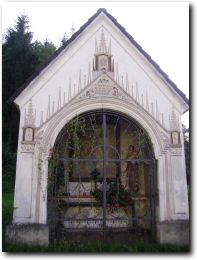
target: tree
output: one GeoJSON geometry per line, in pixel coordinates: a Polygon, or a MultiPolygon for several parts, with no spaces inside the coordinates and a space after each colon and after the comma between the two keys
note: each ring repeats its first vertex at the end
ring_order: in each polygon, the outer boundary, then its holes
{"type": "MultiPolygon", "coordinates": [[[[4,40],[2,48],[2,103],[3,109],[2,118],[3,132],[2,136],[3,144],[3,177],[4,187],[11,187],[5,184],[10,184],[10,179],[14,180],[15,171],[16,151],[18,140],[19,112],[14,104],[11,105],[7,103],[9,99],[15,92],[25,81],[30,76],[34,73],[36,69],[46,61],[54,52],[56,48],[53,44],[47,40],[43,43],[38,42],[32,43],[33,33],[29,31],[29,20],[26,15],[22,15],[17,18],[16,24],[14,28],[9,28],[4,36],[4,40]]],[[[14,181],[11,186],[13,187],[14,181]]]]}
{"type": "Polygon", "coordinates": [[[68,32],[65,32],[61,40],[61,45],[64,45],[67,41],[75,32],[76,31],[74,25],[72,25],[72,27],[70,29],[70,36],[66,33],[68,32]]]}
{"type": "Polygon", "coordinates": [[[61,40],[61,45],[63,45],[67,42],[68,38],[68,36],[66,32],[65,32],[62,39],[61,40]]]}
{"type": "Polygon", "coordinates": [[[5,41],[2,47],[2,82],[3,90],[2,94],[3,100],[3,142],[9,142],[12,150],[15,150],[17,145],[18,128],[19,118],[19,114],[16,108],[7,104],[7,101],[11,96],[34,71],[37,63],[36,56],[33,52],[33,48],[32,39],[33,35],[32,32],[29,32],[29,21],[27,15],[21,15],[17,20],[16,25],[13,29],[9,28],[5,37],[5,41]]]}
{"type": "Polygon", "coordinates": [[[33,72],[35,68],[37,62],[36,57],[32,50],[33,45],[32,41],[33,33],[28,31],[29,29],[28,23],[29,23],[28,17],[25,15],[21,15],[18,19],[16,24],[15,29],[9,28],[5,37],[5,41],[3,45],[2,53],[3,71],[3,101],[6,101],[13,93],[33,72]]]}
{"type": "Polygon", "coordinates": [[[71,30],[71,36],[75,33],[76,29],[75,28],[73,24],[70,30],[71,30]]]}
{"type": "Polygon", "coordinates": [[[44,64],[51,56],[56,50],[56,48],[54,44],[46,39],[43,44],[40,41],[36,41],[33,46],[33,51],[36,56],[37,60],[38,67],[44,64]]]}
{"type": "Polygon", "coordinates": [[[3,155],[2,159],[3,169],[2,175],[3,183],[3,189],[8,188],[13,190],[14,182],[16,154],[16,150],[18,138],[19,114],[17,108],[13,105],[8,105],[7,101],[11,96],[33,72],[35,70],[36,62],[36,57],[32,50],[32,40],[33,34],[29,30],[29,21],[27,15],[21,15],[17,20],[16,24],[14,28],[9,28],[4,38],[4,42],[2,48],[2,104],[3,108],[2,119],[2,126],[3,134],[2,132],[3,155]]]}
{"type": "Polygon", "coordinates": [[[18,136],[18,130],[19,114],[15,106],[11,106],[7,104],[8,99],[12,96],[15,91],[24,83],[27,78],[33,74],[38,67],[45,63],[48,58],[55,52],[56,48],[52,42],[50,42],[46,39],[43,44],[37,40],[34,44],[32,41],[33,33],[29,31],[29,20],[26,15],[22,15],[18,17],[16,24],[14,28],[9,28],[5,36],[4,37],[4,41],[2,51],[3,75],[2,73],[3,97],[3,142],[9,142],[12,150],[16,151],[18,136]]]}
{"type": "Polygon", "coordinates": [[[184,140],[185,156],[186,168],[187,184],[190,185],[190,149],[189,134],[189,128],[185,128],[187,127],[184,125],[182,125],[184,140]]]}

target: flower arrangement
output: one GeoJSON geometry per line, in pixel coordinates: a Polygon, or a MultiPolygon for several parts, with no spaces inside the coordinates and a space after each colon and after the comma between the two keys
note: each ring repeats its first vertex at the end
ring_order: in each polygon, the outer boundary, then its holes
{"type": "MultiPolygon", "coordinates": [[[[131,203],[131,198],[128,191],[125,188],[121,183],[116,184],[118,183],[111,182],[106,184],[107,185],[106,194],[107,204],[110,205],[110,209],[113,210],[117,209],[117,208],[126,206],[131,203]]],[[[103,196],[103,189],[101,188],[96,188],[95,190],[90,193],[96,200],[102,204],[103,196]]]]}

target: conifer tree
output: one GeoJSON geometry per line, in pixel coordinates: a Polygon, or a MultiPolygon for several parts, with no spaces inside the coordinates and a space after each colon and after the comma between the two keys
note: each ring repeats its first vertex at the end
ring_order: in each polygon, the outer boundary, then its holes
{"type": "Polygon", "coordinates": [[[4,39],[2,47],[2,103],[3,110],[2,117],[2,126],[3,161],[3,182],[4,180],[3,188],[9,186],[14,186],[15,162],[17,149],[18,139],[19,115],[19,111],[14,104],[8,104],[8,100],[15,92],[25,82],[27,78],[31,76],[39,66],[43,64],[54,52],[56,49],[53,43],[46,40],[43,44],[39,42],[32,43],[33,33],[29,31],[29,20],[27,16],[23,14],[17,18],[16,24],[13,28],[9,28],[4,36],[4,39]],[[10,183],[11,179],[14,183],[10,183]],[[6,179],[8,185],[6,186],[6,179]]]}

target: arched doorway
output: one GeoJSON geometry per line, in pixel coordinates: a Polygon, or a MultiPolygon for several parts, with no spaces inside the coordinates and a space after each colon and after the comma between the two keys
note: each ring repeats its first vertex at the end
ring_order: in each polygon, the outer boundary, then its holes
{"type": "Polygon", "coordinates": [[[155,222],[156,218],[155,214],[156,192],[156,163],[152,145],[150,140],[144,129],[133,119],[129,118],[122,114],[104,110],[99,110],[80,115],[66,124],[59,134],[54,145],[53,154],[49,164],[48,218],[49,224],[52,223],[57,237],[62,237],[63,234],[67,234],[93,231],[102,233],[105,240],[110,232],[126,232],[138,234],[148,233],[155,236],[155,222]]]}

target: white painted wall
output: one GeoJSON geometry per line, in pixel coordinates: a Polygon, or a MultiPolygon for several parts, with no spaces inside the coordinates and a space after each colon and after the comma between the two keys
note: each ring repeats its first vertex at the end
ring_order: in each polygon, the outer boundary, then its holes
{"type": "MultiPolygon", "coordinates": [[[[169,146],[170,138],[170,130],[169,118],[172,114],[172,106],[179,122],[179,129],[181,132],[181,115],[186,106],[178,96],[171,90],[147,61],[130,43],[111,22],[105,16],[100,15],[91,25],[46,68],[45,68],[15,100],[20,108],[21,117],[20,121],[16,176],[15,196],[14,207],[16,207],[13,221],[17,223],[46,223],[47,219],[47,194],[42,191],[46,190],[47,180],[47,156],[50,146],[53,146],[56,137],[64,124],[78,114],[95,109],[101,108],[112,109],[126,114],[135,119],[146,129],[152,140],[158,164],[159,211],[158,221],[174,219],[188,218],[188,206],[186,185],[184,151],[175,155],[169,146]],[[85,88],[84,80],[84,74],[88,80],[89,61],[91,69],[95,50],[95,38],[99,43],[102,27],[104,30],[107,44],[111,39],[111,50],[115,63],[115,81],[117,81],[117,75],[116,64],[118,64],[119,78],[119,85],[116,86],[125,93],[129,97],[127,101],[109,97],[101,98],[97,100],[89,99],[79,102],[76,95],[67,105],[69,93],[69,81],[71,80],[72,97],[74,94],[74,83],[77,95],[80,70],[81,74],[82,87],[85,88]],[[35,151],[32,153],[21,153],[22,128],[24,125],[24,115],[28,108],[30,99],[36,112],[35,128],[37,127],[35,151]],[[50,96],[50,113],[51,115],[45,123],[40,126],[42,111],[44,121],[46,121],[49,101],[50,96]],[[129,87],[128,94],[124,90],[126,87],[126,73],[128,73],[129,87]],[[136,96],[136,83],[137,83],[139,98],[138,103],[135,102],[136,96]],[[42,176],[38,168],[40,158],[43,160],[41,167],[42,176]],[[157,100],[159,119],[156,117],[156,102],[157,100]],[[147,110],[146,95],[148,95],[149,114],[147,110]],[[154,115],[151,114],[151,102],[153,105],[154,115]],[[41,140],[38,144],[38,135],[41,134],[41,140]],[[61,105],[58,109],[58,104],[61,98],[61,105]],[[163,124],[161,121],[161,114],[163,113],[163,124]],[[122,75],[124,84],[122,85],[122,75]],[[66,102],[64,105],[64,95],[66,102]],[[133,87],[133,97],[132,94],[132,85],[133,87]]],[[[90,86],[86,86],[87,89],[95,83],[91,82],[90,86]]],[[[83,89],[81,93],[86,93],[83,89]]]]}

